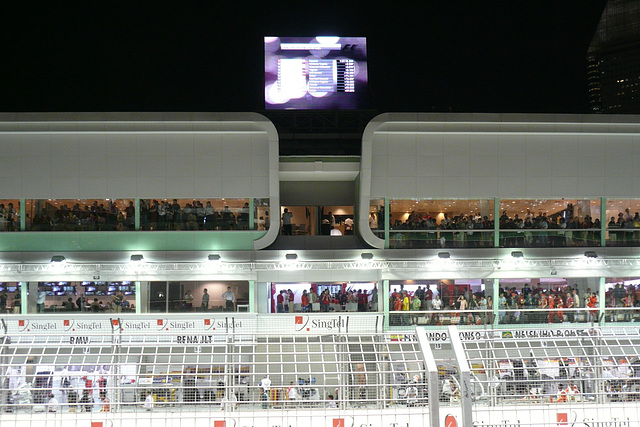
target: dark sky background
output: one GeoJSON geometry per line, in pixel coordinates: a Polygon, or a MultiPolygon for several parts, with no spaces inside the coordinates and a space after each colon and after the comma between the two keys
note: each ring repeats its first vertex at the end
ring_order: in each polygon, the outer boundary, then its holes
{"type": "Polygon", "coordinates": [[[59,2],[55,5],[0,6],[0,26],[2,61],[0,72],[0,112],[64,111],[263,111],[263,35],[290,36],[326,35],[367,36],[368,42],[370,89],[376,111],[426,111],[451,109],[458,112],[513,112],[588,113],[585,55],[606,1],[518,0],[461,2],[452,0],[435,2],[425,0],[418,2],[306,2],[218,1],[196,2],[59,2]]]}

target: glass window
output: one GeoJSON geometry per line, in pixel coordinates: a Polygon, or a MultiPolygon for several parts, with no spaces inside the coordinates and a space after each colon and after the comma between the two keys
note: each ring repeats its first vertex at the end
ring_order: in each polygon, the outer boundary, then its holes
{"type": "Polygon", "coordinates": [[[548,278],[500,279],[498,301],[499,324],[537,323],[590,322],[597,319],[597,303],[599,284],[599,278],[574,278],[550,277],[548,278]],[[583,310],[590,307],[592,310],[583,310]]]}
{"type": "Polygon", "coordinates": [[[540,199],[521,200],[514,200],[500,200],[500,211],[499,222],[501,247],[559,247],[582,246],[600,246],[600,200],[540,199]]]}
{"type": "Polygon", "coordinates": [[[379,238],[384,239],[384,199],[375,199],[370,201],[369,216],[369,227],[379,238]]]}
{"type": "Polygon", "coordinates": [[[320,234],[323,235],[339,236],[348,235],[352,235],[354,231],[354,206],[322,206],[320,209],[321,222],[320,227],[320,234]]]}
{"type": "Polygon", "coordinates": [[[307,283],[279,283],[273,282],[268,284],[270,291],[267,303],[269,313],[319,312],[362,312],[377,311],[382,307],[378,305],[378,288],[376,282],[329,282],[307,283]]]}
{"type": "Polygon", "coordinates": [[[640,278],[606,278],[605,283],[605,294],[606,320],[612,322],[631,322],[640,321],[640,310],[634,310],[629,308],[634,307],[640,307],[640,278]]]}
{"type": "Polygon", "coordinates": [[[152,231],[179,230],[187,230],[191,231],[202,230],[249,230],[249,199],[162,199],[140,199],[140,229],[152,231]]]}
{"type": "Polygon", "coordinates": [[[127,281],[107,282],[88,282],[39,282],[36,311],[45,313],[78,311],[98,313],[108,313],[135,312],[136,290],[135,283],[127,281]],[[45,303],[38,303],[42,295],[45,303]]]}
{"type": "Polygon", "coordinates": [[[5,231],[20,231],[20,220],[19,218],[20,204],[19,200],[6,200],[0,200],[0,232],[5,231]]]}
{"type": "Polygon", "coordinates": [[[21,311],[21,290],[22,282],[0,282],[0,314],[10,313],[19,314],[21,311]]]}
{"type": "Polygon", "coordinates": [[[253,229],[260,230],[268,230],[270,226],[270,204],[268,198],[264,198],[262,199],[254,199],[254,225],[253,229]]]}
{"type": "Polygon", "coordinates": [[[638,246],[640,239],[640,200],[623,199],[617,200],[607,200],[606,204],[607,232],[607,246],[638,246]]]}
{"type": "Polygon", "coordinates": [[[405,199],[405,200],[390,200],[390,226],[391,230],[390,247],[395,248],[450,248],[493,247],[493,200],[437,200],[405,199]]]}
{"type": "Polygon", "coordinates": [[[484,279],[460,279],[452,280],[444,279],[442,280],[420,280],[390,281],[389,307],[390,315],[389,320],[391,326],[434,325],[457,324],[486,324],[492,322],[491,313],[485,310],[491,310],[491,286],[487,287],[484,279]]]}
{"type": "Polygon", "coordinates": [[[219,281],[211,280],[209,281],[161,282],[150,282],[150,312],[220,312],[249,311],[249,281],[219,281]]]}
{"type": "Polygon", "coordinates": [[[43,200],[26,200],[26,231],[116,231],[135,230],[135,210],[134,201],[126,199],[121,200],[107,199],[47,199],[43,200]]]}

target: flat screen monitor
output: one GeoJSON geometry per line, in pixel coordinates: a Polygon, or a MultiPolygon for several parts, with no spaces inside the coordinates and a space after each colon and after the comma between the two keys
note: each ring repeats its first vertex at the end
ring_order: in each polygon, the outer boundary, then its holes
{"type": "Polygon", "coordinates": [[[265,109],[301,109],[305,110],[340,109],[359,109],[370,108],[370,100],[368,87],[366,37],[337,37],[317,36],[315,37],[264,37],[265,61],[265,109]]]}

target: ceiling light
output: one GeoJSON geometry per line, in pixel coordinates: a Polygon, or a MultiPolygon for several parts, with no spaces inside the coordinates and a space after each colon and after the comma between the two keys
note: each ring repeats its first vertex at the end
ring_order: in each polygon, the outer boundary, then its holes
{"type": "Polygon", "coordinates": [[[51,263],[58,263],[65,262],[66,260],[66,258],[64,256],[60,255],[53,255],[51,259],[51,263]]]}
{"type": "Polygon", "coordinates": [[[297,259],[298,258],[297,254],[294,253],[290,253],[285,255],[286,260],[290,260],[292,261],[297,259]]]}
{"type": "Polygon", "coordinates": [[[586,251],[584,254],[585,257],[590,258],[597,258],[598,256],[596,252],[594,251],[586,251]]]}
{"type": "Polygon", "coordinates": [[[220,261],[221,258],[219,254],[209,254],[208,256],[208,260],[211,261],[220,261]]]}
{"type": "Polygon", "coordinates": [[[365,260],[369,260],[373,259],[373,254],[371,253],[362,253],[361,256],[362,259],[365,260]]]}
{"type": "Polygon", "coordinates": [[[141,254],[133,254],[132,256],[131,254],[130,260],[133,262],[139,262],[143,260],[143,255],[141,254]]]}
{"type": "Polygon", "coordinates": [[[440,252],[439,254],[438,252],[438,257],[442,259],[449,259],[450,257],[450,253],[448,252],[440,252]]]}
{"type": "Polygon", "coordinates": [[[523,252],[521,251],[512,251],[511,254],[512,257],[515,258],[523,258],[524,256],[523,252]]]}

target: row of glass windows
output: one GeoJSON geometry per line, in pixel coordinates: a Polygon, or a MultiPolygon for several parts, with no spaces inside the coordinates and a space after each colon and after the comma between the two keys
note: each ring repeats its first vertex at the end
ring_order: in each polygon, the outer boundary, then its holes
{"type": "Polygon", "coordinates": [[[121,231],[144,230],[149,231],[168,230],[266,230],[269,225],[269,199],[225,198],[219,199],[63,199],[25,200],[24,226],[21,225],[21,200],[0,200],[0,231],[121,231]]]}
{"type": "MultiPolygon", "coordinates": [[[[588,322],[603,320],[611,322],[640,321],[640,277],[605,278],[603,288],[600,278],[573,278],[549,277],[538,278],[499,279],[495,286],[492,280],[478,279],[406,280],[389,282],[388,307],[391,325],[438,324],[454,323],[471,324],[494,324],[588,322]]],[[[82,312],[110,313],[117,312],[201,312],[249,311],[250,284],[246,281],[156,281],[148,282],[148,301],[138,301],[146,307],[142,310],[136,310],[136,293],[140,291],[134,283],[124,281],[114,282],[41,282],[30,288],[37,293],[30,301],[36,305],[27,304],[29,313],[82,312]]],[[[268,288],[266,299],[258,302],[259,311],[269,313],[334,312],[384,312],[385,304],[378,294],[379,286],[377,282],[324,282],[310,283],[273,282],[259,285],[268,288]]],[[[0,283],[0,308],[3,313],[20,313],[23,282],[0,283]]]]}
{"type": "Polygon", "coordinates": [[[633,246],[640,244],[640,200],[622,199],[489,199],[463,200],[389,199],[386,209],[384,200],[372,200],[370,207],[369,226],[380,238],[385,238],[387,229],[390,248],[518,247],[560,247],[583,246],[633,246]],[[385,217],[385,208],[389,213],[385,217]]]}

